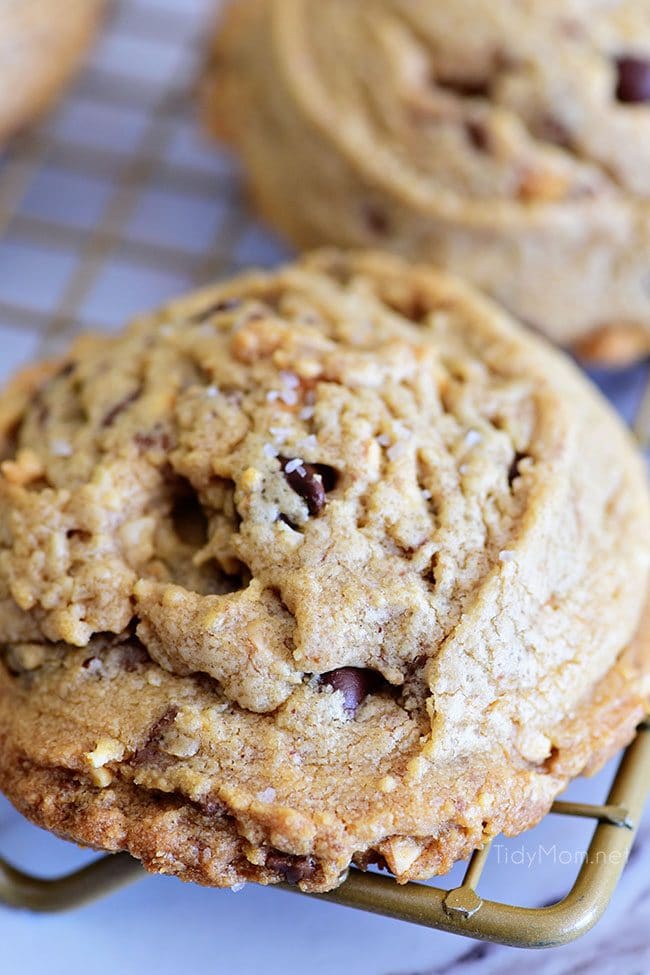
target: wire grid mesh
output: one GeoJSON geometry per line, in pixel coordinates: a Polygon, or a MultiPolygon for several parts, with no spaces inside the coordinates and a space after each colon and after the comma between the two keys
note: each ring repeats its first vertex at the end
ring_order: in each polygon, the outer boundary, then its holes
{"type": "MultiPolygon", "coordinates": [[[[0,367],[4,372],[18,359],[57,352],[77,330],[119,328],[129,316],[189,287],[253,263],[271,265],[286,254],[281,244],[250,218],[242,204],[236,170],[230,158],[201,143],[193,121],[193,90],[206,26],[216,14],[212,0],[112,0],[100,42],[72,92],[44,124],[12,142],[0,164],[0,367]]],[[[474,855],[461,884],[451,890],[415,884],[400,888],[388,878],[353,872],[344,886],[326,897],[337,902],[484,939],[531,946],[565,942],[589,928],[605,908],[627,857],[650,782],[650,731],[645,725],[625,756],[605,804],[555,803],[554,813],[591,818],[597,823],[583,866],[570,893],[557,904],[539,910],[483,900],[476,890],[490,847],[474,855]]],[[[69,876],[43,882],[0,861],[0,901],[37,910],[62,910],[101,895],[141,875],[141,868],[125,854],[103,858],[69,876]]],[[[650,442],[650,387],[647,363],[615,375],[594,375],[631,423],[636,414],[637,433],[644,444],[650,442]]]]}
{"type": "Polygon", "coordinates": [[[201,142],[194,125],[193,91],[206,23],[214,17],[214,4],[203,0],[187,0],[181,5],[168,0],[117,0],[111,4],[98,48],[69,96],[43,126],[25,133],[8,147],[0,173],[0,329],[22,329],[38,339],[39,352],[53,353],[79,329],[119,327],[129,315],[197,283],[252,263],[269,264],[282,255],[282,247],[245,215],[232,162],[201,142]]]}

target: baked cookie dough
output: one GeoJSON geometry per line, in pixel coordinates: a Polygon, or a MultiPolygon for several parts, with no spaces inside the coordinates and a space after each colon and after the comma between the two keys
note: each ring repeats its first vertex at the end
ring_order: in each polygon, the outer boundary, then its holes
{"type": "Polygon", "coordinates": [[[66,0],[65,4],[51,0],[0,0],[0,142],[4,140],[41,112],[53,101],[78,65],[94,35],[104,0],[66,0]]]}
{"type": "Polygon", "coordinates": [[[528,323],[589,359],[619,364],[650,353],[650,0],[503,0],[456,0],[452,3],[415,3],[410,0],[235,0],[219,30],[202,92],[207,124],[237,147],[244,161],[255,201],[265,216],[298,245],[331,244],[387,248],[412,258],[431,260],[472,280],[528,323]]]}
{"type": "Polygon", "coordinates": [[[485,299],[444,274],[380,255],[322,252],[273,273],[251,273],[186,298],[132,324],[122,335],[80,337],[63,360],[21,373],[0,398],[0,786],[20,810],[42,826],[96,848],[131,851],[150,869],[213,885],[287,880],[311,891],[336,887],[350,864],[383,864],[402,882],[441,873],[499,831],[514,834],[536,823],[571,776],[596,767],[631,737],[650,699],[650,635],[644,606],[648,590],[650,505],[643,466],[619,420],[572,364],[485,299]]]}

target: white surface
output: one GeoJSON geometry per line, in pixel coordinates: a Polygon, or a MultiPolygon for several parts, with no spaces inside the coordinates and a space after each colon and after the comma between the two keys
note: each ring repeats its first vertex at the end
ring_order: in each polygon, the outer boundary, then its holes
{"type": "MultiPolygon", "coordinates": [[[[11,150],[0,168],[0,204],[8,191],[12,217],[0,221],[0,380],[39,351],[52,352],[66,343],[71,333],[82,327],[119,328],[125,318],[225,269],[251,263],[273,264],[288,252],[267,231],[243,212],[239,182],[232,160],[201,139],[189,109],[169,94],[189,87],[196,67],[196,43],[210,6],[209,0],[123,0],[93,56],[91,67],[36,135],[11,150]],[[152,109],[166,96],[165,112],[152,115],[152,109]]],[[[33,916],[0,908],[0,973],[59,975],[206,972],[233,975],[340,975],[429,975],[454,971],[470,975],[527,970],[533,975],[564,975],[589,971],[601,975],[646,975],[650,970],[649,925],[650,820],[647,816],[643,839],[604,921],[587,938],[568,948],[538,954],[491,947],[274,890],[249,886],[237,893],[198,889],[167,878],[147,878],[101,902],[68,915],[33,916]]],[[[484,895],[532,905],[555,899],[569,888],[591,827],[580,821],[551,817],[525,838],[496,844],[481,887],[484,895]]],[[[31,827],[0,798],[0,852],[13,861],[46,875],[69,869],[90,856],[31,827]]],[[[641,367],[616,376],[598,377],[628,418],[634,410],[646,372],[641,367]]],[[[589,783],[575,783],[572,794],[601,801],[611,769],[589,783]]],[[[460,879],[459,867],[447,882],[460,879]]]]}

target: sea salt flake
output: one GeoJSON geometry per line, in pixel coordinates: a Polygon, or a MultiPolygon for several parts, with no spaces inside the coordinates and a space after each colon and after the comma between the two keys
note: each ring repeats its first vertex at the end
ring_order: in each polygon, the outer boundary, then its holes
{"type": "Polygon", "coordinates": [[[387,457],[392,461],[398,460],[399,458],[403,456],[406,450],[406,444],[402,441],[398,441],[388,448],[387,453],[387,457]]]}
{"type": "Polygon", "coordinates": [[[476,446],[482,442],[482,435],[476,430],[472,429],[467,432],[465,436],[464,441],[466,447],[469,448],[476,446]]]}
{"type": "Polygon", "coordinates": [[[268,402],[273,402],[278,400],[280,396],[280,391],[276,390],[271,390],[266,393],[266,398],[268,402]]]}
{"type": "Polygon", "coordinates": [[[57,457],[69,457],[72,455],[73,451],[72,445],[67,441],[62,439],[56,439],[50,442],[50,449],[52,454],[57,457]]]}
{"type": "Polygon", "coordinates": [[[386,447],[390,446],[391,442],[391,438],[386,434],[382,434],[377,437],[377,443],[381,446],[386,447]]]}
{"type": "Polygon", "coordinates": [[[210,398],[213,398],[217,396],[219,392],[218,387],[214,385],[212,385],[205,388],[205,395],[210,398]]]}
{"type": "Polygon", "coordinates": [[[313,406],[305,406],[300,410],[299,414],[299,418],[304,421],[311,419],[314,415],[314,410],[313,406]]]}
{"type": "Polygon", "coordinates": [[[276,447],[269,443],[264,443],[262,450],[264,455],[269,458],[273,458],[277,457],[278,453],[276,447]]]}
{"type": "Polygon", "coordinates": [[[304,461],[300,458],[293,458],[287,462],[284,469],[286,474],[290,474],[297,471],[303,478],[306,472],[303,466],[304,461]]]}
{"type": "Polygon", "coordinates": [[[300,384],[300,380],[296,374],[286,371],[280,371],[280,379],[284,386],[290,389],[296,389],[300,384]]]}
{"type": "Polygon", "coordinates": [[[275,440],[283,441],[287,439],[291,432],[288,428],[274,427],[270,427],[270,432],[275,440]]]}
{"type": "Polygon", "coordinates": [[[500,561],[505,562],[510,562],[515,559],[515,555],[514,551],[505,549],[499,552],[499,557],[500,561]]]}
{"type": "Polygon", "coordinates": [[[432,496],[432,492],[430,490],[426,489],[422,489],[421,492],[422,497],[426,500],[430,500],[432,496]]]}
{"type": "Polygon", "coordinates": [[[242,890],[245,886],[245,882],[239,882],[232,885],[231,885],[229,889],[233,892],[236,893],[242,890]]]}
{"type": "Polygon", "coordinates": [[[257,799],[261,802],[266,803],[270,803],[275,799],[277,794],[275,788],[269,787],[262,791],[257,794],[257,799]]]}
{"type": "Polygon", "coordinates": [[[292,406],[297,404],[298,400],[298,396],[297,392],[293,389],[285,389],[281,391],[279,398],[287,405],[292,406]]]}
{"type": "Polygon", "coordinates": [[[300,447],[307,450],[315,448],[319,445],[315,435],[312,434],[300,441],[300,447]]]}

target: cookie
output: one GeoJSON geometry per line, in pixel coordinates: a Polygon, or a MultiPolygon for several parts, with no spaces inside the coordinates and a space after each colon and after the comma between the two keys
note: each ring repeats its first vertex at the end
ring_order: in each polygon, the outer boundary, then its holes
{"type": "Polygon", "coordinates": [[[17,807],[38,824],[96,848],[131,851],[150,869],[209,884],[290,881],[309,891],[331,889],[351,864],[381,863],[402,882],[441,873],[499,831],[514,834],[536,823],[569,778],[597,766],[630,738],[650,699],[650,635],[644,607],[648,590],[650,507],[643,466],[619,420],[573,365],[482,297],[444,274],[377,254],[322,252],[273,273],[251,273],[186,298],[132,324],[122,335],[80,337],[63,360],[21,374],[1,397],[0,564],[0,785],[17,807]]]}
{"type": "Polygon", "coordinates": [[[61,6],[51,0],[0,0],[0,140],[4,140],[39,114],[53,101],[78,65],[94,35],[104,0],[67,0],[65,7],[65,16],[61,15],[61,6]]]}
{"type": "Polygon", "coordinates": [[[330,0],[237,0],[219,30],[203,88],[204,111],[208,125],[240,151],[259,210],[299,246],[326,244],[386,248],[408,257],[434,261],[472,280],[528,323],[589,359],[619,364],[650,353],[650,0],[491,2],[487,0],[413,4],[407,0],[330,0]]]}

